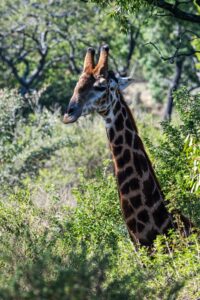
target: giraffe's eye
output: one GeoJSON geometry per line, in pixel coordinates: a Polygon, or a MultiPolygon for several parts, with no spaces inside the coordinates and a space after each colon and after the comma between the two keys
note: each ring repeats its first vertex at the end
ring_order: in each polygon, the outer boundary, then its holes
{"type": "Polygon", "coordinates": [[[102,86],[94,86],[94,90],[97,91],[102,91],[106,90],[106,87],[102,86]]]}

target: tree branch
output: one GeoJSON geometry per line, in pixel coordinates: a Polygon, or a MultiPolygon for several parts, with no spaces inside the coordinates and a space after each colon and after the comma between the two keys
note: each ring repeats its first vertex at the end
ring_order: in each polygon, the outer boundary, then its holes
{"type": "Polygon", "coordinates": [[[10,67],[15,77],[22,86],[27,87],[27,85],[26,81],[22,78],[20,76],[16,67],[15,66],[15,65],[12,60],[13,59],[10,59],[2,54],[1,48],[0,50],[0,57],[2,60],[4,62],[10,67]]]}
{"type": "Polygon", "coordinates": [[[192,14],[193,13],[186,12],[178,8],[178,5],[175,5],[167,2],[163,0],[158,0],[154,1],[150,0],[144,0],[148,3],[155,6],[165,10],[169,12],[176,18],[194,23],[200,23],[200,15],[192,14]]]}
{"type": "Polygon", "coordinates": [[[129,47],[127,56],[126,60],[126,64],[124,68],[123,69],[123,76],[126,76],[127,72],[129,69],[132,56],[134,52],[136,46],[136,42],[138,38],[140,30],[138,29],[140,28],[135,28],[135,32],[133,29],[134,29],[132,25],[130,25],[129,34],[129,42],[128,40],[129,47]]]}
{"type": "Polygon", "coordinates": [[[182,57],[191,56],[197,53],[200,53],[200,50],[198,50],[192,49],[191,52],[186,52],[178,53],[178,52],[180,48],[180,46],[178,46],[175,52],[172,56],[168,57],[163,56],[159,48],[152,42],[147,42],[149,43],[144,44],[144,46],[148,45],[152,45],[159,54],[161,59],[164,61],[171,61],[169,62],[173,63],[175,58],[182,57]]]}
{"type": "Polygon", "coordinates": [[[75,56],[75,48],[73,42],[69,39],[68,41],[70,45],[71,49],[69,57],[70,61],[70,66],[74,73],[75,72],[77,74],[79,74],[81,70],[80,69],[77,65],[76,63],[75,56]]]}

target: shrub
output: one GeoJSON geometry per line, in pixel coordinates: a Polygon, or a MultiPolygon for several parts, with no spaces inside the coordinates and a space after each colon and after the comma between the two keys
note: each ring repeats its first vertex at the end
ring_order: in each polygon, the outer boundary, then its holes
{"type": "Polygon", "coordinates": [[[38,105],[41,93],[35,93],[32,95],[27,96],[26,100],[32,105],[32,112],[23,116],[23,113],[25,104],[23,99],[14,91],[1,90],[0,95],[0,123],[1,129],[0,138],[0,150],[1,172],[0,183],[2,187],[6,185],[13,186],[24,185],[25,181],[36,180],[40,172],[46,177],[50,176],[55,185],[59,180],[65,184],[76,181],[77,177],[74,170],[83,165],[88,166],[87,176],[92,176],[96,167],[100,165],[107,154],[105,142],[102,142],[101,133],[103,129],[93,125],[92,120],[87,120],[86,125],[82,125],[83,123],[73,126],[66,127],[61,121],[60,112],[52,113],[44,109],[41,112],[38,105]],[[95,133],[98,129],[100,131],[98,139],[95,133]],[[88,124],[91,129],[89,134],[87,128],[88,124]],[[55,177],[52,179],[53,173],[55,177]],[[87,156],[84,152],[87,151],[87,156]]]}
{"type": "MultiPolygon", "coordinates": [[[[45,162],[49,160],[53,153],[59,149],[67,145],[72,141],[62,135],[60,123],[57,115],[44,110],[42,114],[36,110],[34,114],[30,114],[24,118],[22,114],[24,103],[23,99],[17,95],[15,91],[7,91],[5,90],[1,92],[0,106],[1,110],[0,117],[0,124],[2,129],[1,133],[0,148],[0,158],[2,167],[1,172],[1,178],[0,180],[1,184],[7,184],[11,185],[19,183],[22,184],[24,178],[28,176],[32,177],[38,175],[39,169],[44,166],[45,162]]],[[[33,96],[29,96],[28,100],[32,101],[34,95],[36,101],[39,99],[39,94],[34,94],[33,96]]]]}
{"type": "Polygon", "coordinates": [[[14,194],[6,201],[1,200],[0,213],[1,226],[0,261],[0,299],[78,299],[181,299],[185,298],[194,299],[198,296],[199,268],[198,242],[195,236],[185,239],[174,233],[168,238],[161,236],[155,242],[153,257],[145,247],[138,247],[137,252],[129,239],[121,215],[113,177],[106,174],[98,173],[96,179],[85,180],[81,177],[81,186],[85,189],[75,191],[79,206],[74,208],[65,206],[58,209],[53,203],[49,209],[38,208],[32,204],[30,192],[24,190],[14,194]]]}
{"type": "Polygon", "coordinates": [[[147,143],[151,151],[163,190],[166,197],[170,204],[169,207],[172,209],[178,209],[190,217],[196,224],[200,225],[199,213],[200,209],[200,204],[199,200],[200,192],[200,179],[199,175],[200,171],[200,165],[199,161],[200,151],[200,126],[200,96],[198,95],[194,96],[189,94],[186,88],[184,88],[175,93],[175,102],[177,111],[176,122],[171,123],[167,122],[162,122],[163,135],[158,144],[159,145],[154,146],[147,139],[147,143]]]}
{"type": "MultiPolygon", "coordinates": [[[[12,119],[14,98],[12,92],[3,92],[5,108],[0,113],[0,121],[3,127],[1,155],[3,159],[1,172],[3,176],[0,203],[0,299],[38,299],[77,299],[139,299],[189,299],[194,300],[199,297],[200,266],[199,261],[199,241],[196,235],[185,238],[172,231],[169,237],[159,236],[150,252],[147,248],[132,245],[123,220],[118,197],[115,179],[110,171],[110,160],[105,161],[106,154],[102,127],[87,119],[73,126],[64,127],[57,116],[48,112],[41,113],[36,111],[25,119],[18,114],[12,119]],[[65,187],[67,184],[74,185],[73,194],[75,205],[71,205],[66,201],[61,201],[58,191],[59,184],[65,187]],[[34,192],[41,187],[45,191],[49,207],[36,202],[34,192]],[[34,154],[41,151],[42,155],[35,158],[34,154]],[[53,148],[60,142],[58,149],[53,148]],[[31,165],[34,160],[35,170],[31,165]],[[47,153],[43,150],[49,147],[47,153]]],[[[171,207],[177,206],[188,213],[191,208],[193,218],[198,224],[198,163],[199,147],[198,117],[196,111],[199,99],[188,96],[184,90],[184,95],[177,93],[177,103],[182,102],[185,108],[181,114],[182,122],[177,125],[165,123],[164,128],[165,135],[157,147],[150,146],[167,198],[174,196],[170,202],[171,207]]],[[[40,201],[43,202],[42,195],[39,194],[40,201]]]]}

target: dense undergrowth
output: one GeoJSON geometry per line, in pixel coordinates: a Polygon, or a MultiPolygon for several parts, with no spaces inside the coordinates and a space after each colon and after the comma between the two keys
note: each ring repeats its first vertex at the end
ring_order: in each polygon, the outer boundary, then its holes
{"type": "MultiPolygon", "coordinates": [[[[120,210],[115,180],[112,171],[112,167],[103,126],[97,117],[81,119],[76,125],[65,126],[60,122],[59,112],[53,115],[47,111],[40,112],[33,106],[34,113],[24,116],[23,100],[13,91],[9,92],[5,90],[0,92],[0,124],[1,128],[0,151],[1,172],[0,209],[0,299],[76,299],[198,299],[200,295],[200,244],[196,233],[185,239],[173,231],[167,239],[164,235],[158,237],[150,254],[149,250],[143,247],[134,247],[129,239],[120,210]]],[[[154,141],[145,140],[157,172],[163,189],[168,200],[170,209],[179,209],[189,216],[196,225],[200,227],[199,208],[199,144],[200,100],[199,96],[190,96],[185,89],[176,93],[177,118],[171,124],[163,123],[163,135],[153,129],[154,141]]],[[[144,126],[145,118],[139,125],[143,137],[151,137],[151,126],[144,126]]],[[[33,96],[30,101],[37,101],[37,96],[33,96]]]]}

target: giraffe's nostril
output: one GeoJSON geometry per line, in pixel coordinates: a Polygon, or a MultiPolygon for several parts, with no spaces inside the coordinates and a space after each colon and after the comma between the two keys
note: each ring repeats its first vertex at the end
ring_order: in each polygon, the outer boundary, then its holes
{"type": "Polygon", "coordinates": [[[82,112],[82,107],[81,105],[73,104],[75,103],[71,104],[68,106],[66,115],[70,118],[74,119],[74,120],[80,117],[82,112]]]}
{"type": "Polygon", "coordinates": [[[75,107],[70,107],[68,110],[68,114],[73,114],[75,111],[75,107]]]}

